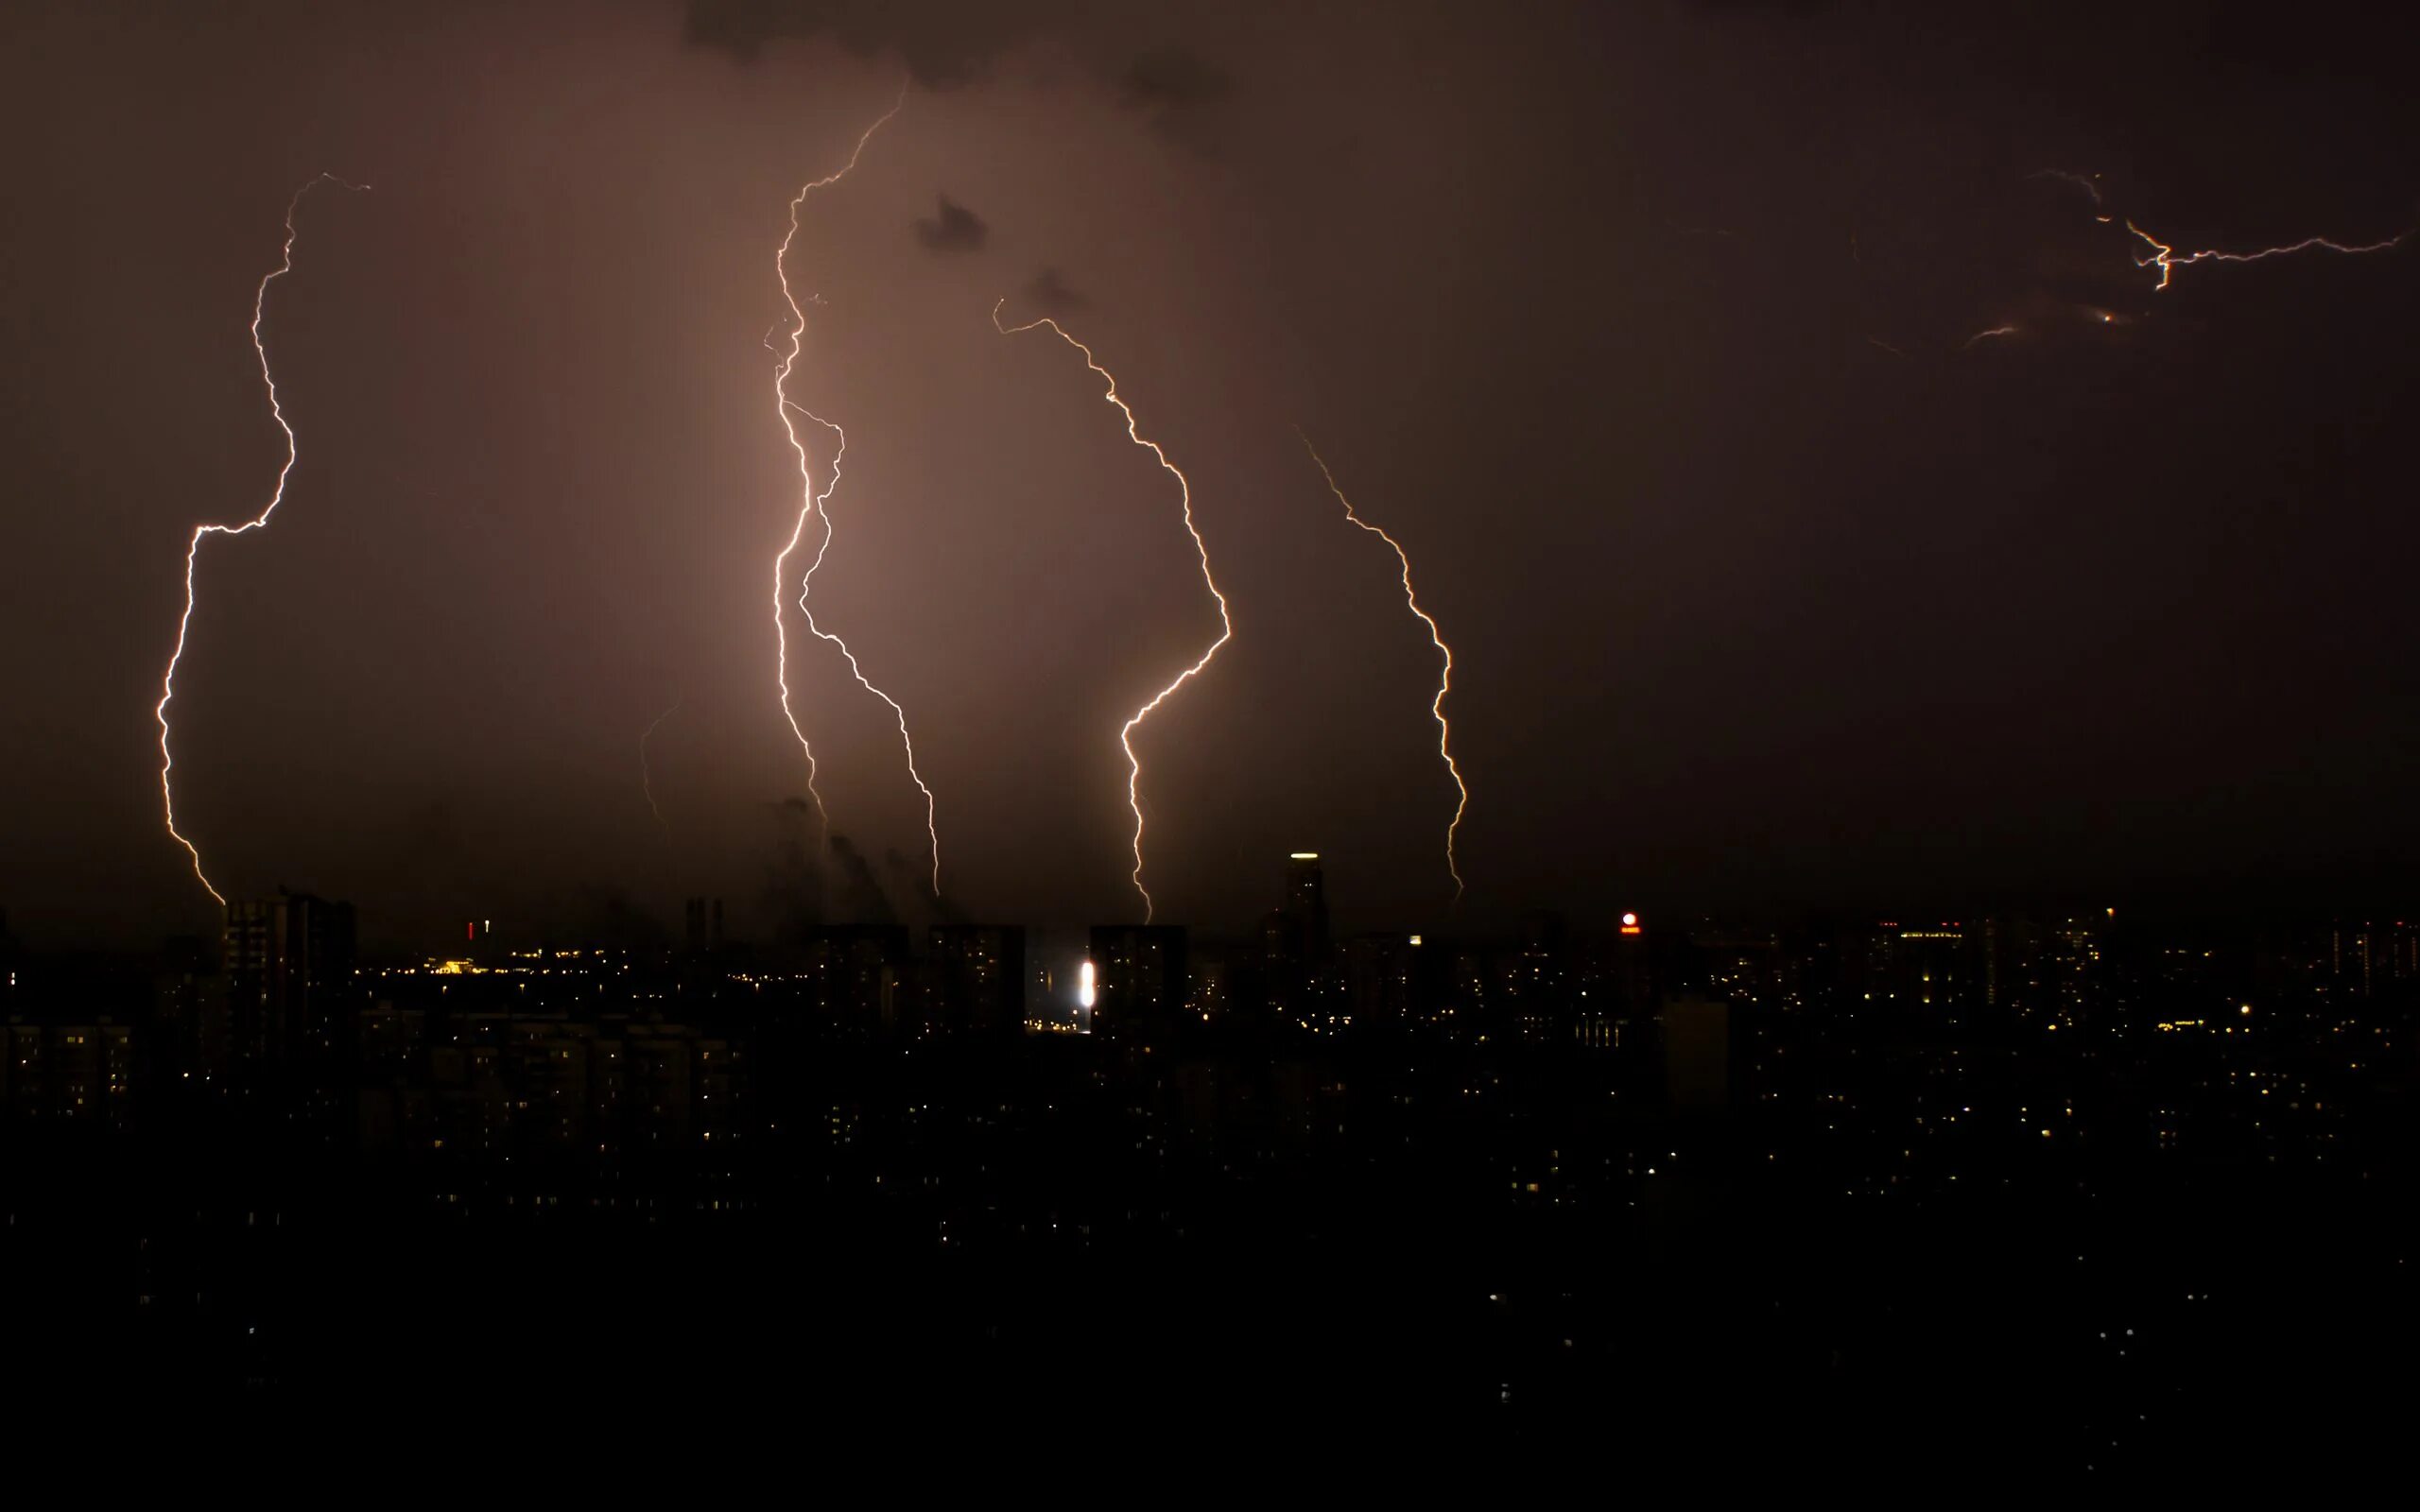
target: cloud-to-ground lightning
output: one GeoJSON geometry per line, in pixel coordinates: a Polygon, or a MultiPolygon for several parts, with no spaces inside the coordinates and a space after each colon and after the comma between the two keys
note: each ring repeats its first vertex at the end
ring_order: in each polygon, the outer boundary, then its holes
{"type": "Polygon", "coordinates": [[[2161,275],[2155,288],[2163,291],[2169,286],[2175,267],[2202,262],[2251,263],[2310,250],[2326,250],[2354,256],[2383,251],[2397,246],[2412,233],[2409,231],[2371,244],[2345,244],[2322,236],[2308,237],[2300,241],[2240,253],[2206,249],[2180,254],[2129,219],[2125,223],[2127,230],[2152,249],[2148,255],[2136,257],[2137,267],[2157,267],[2161,275]]]}
{"type": "Polygon", "coordinates": [[[784,300],[790,312],[787,352],[781,354],[774,370],[775,409],[798,460],[803,498],[791,536],[773,560],[771,610],[777,643],[777,683],[782,710],[808,765],[808,790],[826,831],[830,817],[817,783],[818,767],[810,744],[792,708],[787,678],[787,644],[784,616],[788,560],[799,545],[816,504],[806,450],[789,418],[792,406],[786,396],[786,382],[802,352],[805,319],[804,310],[787,279],[786,258],[800,229],[800,213],[806,198],[815,191],[839,181],[855,168],[869,142],[905,105],[905,85],[897,101],[862,132],[846,162],[834,172],[802,186],[789,203],[788,230],[776,250],[775,270],[784,300]]]}
{"type": "Polygon", "coordinates": [[[786,401],[789,409],[833,431],[838,438],[832,460],[830,481],[821,493],[813,496],[812,508],[823,526],[823,534],[814,558],[803,576],[798,606],[812,635],[838,647],[857,682],[892,710],[903,744],[909,776],[925,798],[930,850],[931,886],[935,898],[940,897],[940,863],[935,798],[918,771],[913,746],[902,705],[866,678],[854,652],[839,636],[823,630],[816,621],[809,603],[813,577],[822,563],[834,539],[828,501],[838,486],[846,446],[846,433],[837,424],[792,402],[786,401]]]}
{"type": "Polygon", "coordinates": [[[295,218],[303,198],[322,181],[358,192],[369,189],[323,173],[305,182],[289,199],[284,221],[285,235],[279,265],[264,276],[256,287],[254,314],[249,329],[272,417],[285,438],[286,455],[268,498],[255,515],[237,525],[208,524],[196,526],[190,534],[185,560],[185,600],[172,654],[163,674],[162,696],[154,711],[160,728],[161,777],[164,822],[168,834],[189,852],[195,876],[222,907],[227,901],[207,876],[197,846],[177,828],[174,811],[168,708],[175,695],[174,677],[185,649],[196,601],[195,566],[200,542],[207,535],[241,535],[266,526],[281,503],[298,455],[295,433],[284,415],[262,332],[268,285],[290,271],[297,232],[295,218]]]}
{"type": "Polygon", "coordinates": [[[1146,820],[1139,794],[1141,765],[1132,744],[1132,733],[1178,689],[1201,672],[1233,637],[1233,626],[1227,600],[1213,577],[1207,547],[1195,521],[1188,480],[1156,442],[1140,436],[1133,412],[1118,393],[1115,376],[1100,365],[1090,349],[1063,329],[1055,319],[1045,317],[1012,328],[1002,325],[999,317],[1005,297],[994,305],[992,323],[1003,335],[1012,335],[1046,327],[1079,352],[1089,369],[1105,381],[1105,400],[1123,415],[1130,441],[1151,452],[1160,466],[1178,481],[1184,524],[1196,548],[1203,582],[1216,604],[1221,626],[1220,634],[1200,656],[1141,707],[1122,726],[1119,738],[1130,765],[1128,796],[1134,821],[1132,846],[1134,861],[1131,881],[1144,901],[1146,924],[1153,918],[1153,899],[1144,884],[1143,838],[1146,820]]]}
{"type": "Polygon", "coordinates": [[[1297,428],[1306,449],[1350,523],[1383,541],[1397,558],[1408,609],[1426,627],[1442,659],[1440,680],[1429,709],[1440,731],[1438,751],[1458,791],[1458,804],[1446,829],[1446,857],[1458,902],[1464,891],[1464,881],[1459,869],[1456,845],[1459,827],[1465,816],[1470,793],[1450,748],[1450,726],[1443,707],[1451,690],[1454,658],[1434,618],[1418,604],[1408,556],[1402,544],[1382,528],[1361,519],[1307,435],[1297,428]]]}
{"type": "Polygon", "coordinates": [[[682,696],[676,696],[675,699],[647,726],[640,738],[639,748],[643,791],[659,827],[663,828],[668,844],[671,834],[652,786],[651,766],[648,757],[648,744],[656,731],[682,705],[682,696]]]}

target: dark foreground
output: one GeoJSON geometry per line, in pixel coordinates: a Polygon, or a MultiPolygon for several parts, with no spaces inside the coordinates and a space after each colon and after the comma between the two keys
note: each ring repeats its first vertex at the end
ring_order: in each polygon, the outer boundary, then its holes
{"type": "Polygon", "coordinates": [[[1157,1044],[1056,1034],[978,1043],[758,1042],[742,1109],[711,1137],[648,1149],[625,1122],[595,1150],[533,1123],[550,1090],[493,1070],[489,1089],[368,1114],[359,1090],[313,1114],[160,1088],[136,1125],[105,1138],[59,1125],[11,1125],[1,1234],[12,1422],[61,1404],[145,1420],[468,1434],[477,1422],[648,1424],[648,1433],[855,1450],[1012,1441],[1039,1456],[1179,1446],[1199,1456],[1317,1447],[1401,1468],[1502,1450],[1504,1467],[1583,1460],[1633,1486],[2350,1483],[2397,1461],[2414,1402],[2413,1149],[2408,1042],[2379,1065],[2344,1057],[2342,1033],[1918,1036],[1737,1012],[1714,1098],[1673,1093],[1669,1051],[1424,1043],[1409,1036],[1305,1043],[1238,1037],[1157,1044]]]}

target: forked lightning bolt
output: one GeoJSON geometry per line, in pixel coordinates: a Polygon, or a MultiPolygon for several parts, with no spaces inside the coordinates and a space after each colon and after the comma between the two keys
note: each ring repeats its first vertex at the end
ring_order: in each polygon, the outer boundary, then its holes
{"type": "Polygon", "coordinates": [[[771,610],[777,641],[777,683],[782,710],[808,765],[808,790],[827,832],[830,818],[817,784],[818,766],[810,745],[792,709],[786,676],[786,636],[784,619],[788,558],[796,551],[815,505],[806,451],[790,421],[791,405],[786,396],[786,381],[801,353],[806,318],[786,276],[786,256],[799,232],[801,208],[810,193],[838,181],[854,169],[871,138],[904,107],[905,85],[897,102],[862,132],[846,163],[833,173],[804,185],[790,202],[788,230],[776,251],[775,271],[789,314],[788,349],[774,368],[776,411],[797,458],[802,487],[802,503],[792,534],[773,562],[771,610]]]}
{"type": "Polygon", "coordinates": [[[1218,609],[1222,629],[1209,648],[1126,720],[1119,737],[1130,765],[1129,800],[1134,818],[1132,884],[1145,902],[1147,924],[1152,919],[1153,902],[1143,881],[1143,835],[1146,822],[1139,796],[1140,763],[1132,745],[1132,733],[1167,699],[1207,666],[1234,634],[1228,603],[1213,578],[1206,544],[1195,522],[1188,481],[1157,443],[1138,435],[1134,414],[1118,393],[1115,377],[1098,362],[1090,349],[1063,329],[1054,319],[1043,318],[1013,328],[1003,326],[998,318],[1005,297],[994,305],[991,318],[996,330],[1009,336],[1046,327],[1080,353],[1088,369],[1105,380],[1105,399],[1124,416],[1129,440],[1151,452],[1160,466],[1178,481],[1184,526],[1197,549],[1202,578],[1218,609]]]}
{"type": "Polygon", "coordinates": [[[1442,659],[1441,678],[1430,710],[1440,730],[1439,753],[1459,792],[1458,804],[1446,832],[1446,854],[1449,871],[1455,882],[1457,902],[1464,892],[1464,881],[1459,870],[1456,845],[1457,833],[1468,805],[1469,792],[1450,748],[1450,728],[1443,706],[1451,690],[1454,658],[1433,617],[1419,605],[1413,586],[1408,556],[1401,544],[1385,530],[1360,518],[1306,434],[1298,429],[1298,433],[1334,496],[1340,505],[1349,523],[1381,539],[1397,556],[1408,609],[1426,628],[1442,659]]]}
{"type": "Polygon", "coordinates": [[[284,221],[285,234],[279,266],[265,275],[256,287],[254,314],[250,329],[271,414],[285,439],[286,455],[268,499],[254,516],[238,525],[204,524],[196,526],[190,536],[185,561],[186,596],[172,654],[164,672],[162,696],[154,710],[160,727],[161,780],[165,825],[168,834],[188,851],[197,879],[220,905],[227,901],[206,876],[197,847],[175,827],[168,708],[175,695],[173,679],[184,651],[196,600],[194,574],[199,548],[204,537],[215,534],[236,536],[266,526],[281,502],[297,456],[296,436],[284,415],[262,334],[268,285],[290,271],[297,234],[295,217],[302,198],[322,181],[360,193],[370,188],[323,173],[307,181],[290,198],[284,221]]]}
{"type": "Polygon", "coordinates": [[[833,431],[838,439],[832,461],[831,480],[822,492],[813,497],[813,510],[823,525],[823,535],[814,558],[803,577],[798,605],[811,633],[838,648],[859,684],[892,710],[902,740],[909,775],[925,799],[931,863],[931,885],[935,898],[940,897],[940,868],[935,799],[917,769],[913,746],[902,706],[865,677],[854,653],[840,638],[820,627],[809,606],[812,580],[831,546],[833,529],[828,502],[838,486],[846,445],[845,434],[838,425],[817,415],[793,402],[786,401],[788,408],[833,431]]]}
{"type": "Polygon", "coordinates": [[[2412,233],[2409,231],[2373,244],[2342,244],[2325,237],[2314,236],[2293,243],[2240,253],[2207,249],[2180,255],[2129,219],[2125,223],[2128,230],[2151,249],[2150,254],[2136,258],[2137,267],[2157,267],[2161,274],[2155,289],[2168,289],[2175,267],[2202,262],[2251,263],[2319,249],[2351,256],[2383,251],[2397,246],[2412,233]]]}

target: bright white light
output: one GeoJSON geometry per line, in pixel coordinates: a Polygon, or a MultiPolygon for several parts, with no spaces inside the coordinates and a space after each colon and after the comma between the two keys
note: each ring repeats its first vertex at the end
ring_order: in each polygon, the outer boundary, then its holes
{"type": "Polygon", "coordinates": [[[1290,859],[1298,861],[1319,860],[1319,852],[1295,852],[1290,854],[1290,859]]]}
{"type": "Polygon", "coordinates": [[[1092,961],[1086,960],[1081,964],[1079,995],[1080,1005],[1088,1011],[1095,1006],[1097,998],[1097,968],[1092,961]]]}
{"type": "Polygon", "coordinates": [[[1635,927],[1638,922],[1638,917],[1634,913],[1625,912],[1621,917],[1621,924],[1626,927],[1635,927]]]}

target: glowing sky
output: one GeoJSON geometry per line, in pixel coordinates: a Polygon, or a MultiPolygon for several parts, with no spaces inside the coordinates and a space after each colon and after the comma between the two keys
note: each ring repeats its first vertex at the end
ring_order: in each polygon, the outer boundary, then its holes
{"type": "MultiPolygon", "coordinates": [[[[785,207],[915,79],[856,174],[810,200],[788,267],[809,321],[790,396],[848,430],[838,535],[813,602],[908,712],[939,810],[950,902],[978,916],[1079,919],[1134,912],[1119,723],[1216,633],[1167,485],[1066,351],[990,326],[1056,314],[1096,349],[1187,477],[1236,638],[1142,733],[1160,917],[1231,919],[1268,905],[1288,850],[1321,850],[1342,922],[1437,919],[1451,891],[1437,848],[1457,795],[1436,758],[1436,647],[1406,615],[1394,560],[1341,518],[1295,426],[1405,548],[1455,651],[1454,748],[1473,795],[1458,845],[1473,918],[1652,896],[1690,905],[2308,883],[2367,888],[2420,834],[2399,792],[2415,720],[2409,458],[2420,265],[2411,250],[2192,266],[2154,295],[2126,217],[2179,249],[2391,238],[2420,213],[2414,103],[2353,7],[2132,18],[2087,7],[1985,7],[1954,29],[1933,9],[1841,5],[1440,6],[614,6],[462,7],[13,8],[0,25],[0,122],[23,164],[1,217],[0,905],[32,936],[147,937],[210,920],[184,854],[160,832],[153,708],[193,524],[249,517],[284,457],[245,329],[293,186],[324,170],[379,188],[312,200],[303,257],[271,290],[264,328],[301,452],[275,527],[212,553],[177,689],[177,814],[231,893],[313,886],[399,936],[469,912],[578,921],[716,891],[753,928],[804,908],[784,849],[812,838],[799,750],[772,696],[765,569],[797,513],[797,466],[769,403],[785,207]],[[2106,209],[2044,169],[2100,173],[2106,209]]],[[[910,918],[925,837],[891,713],[794,630],[792,683],[834,820],[910,918]]]]}

